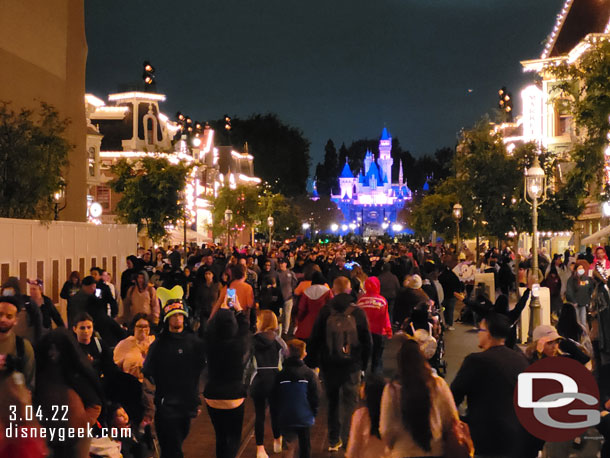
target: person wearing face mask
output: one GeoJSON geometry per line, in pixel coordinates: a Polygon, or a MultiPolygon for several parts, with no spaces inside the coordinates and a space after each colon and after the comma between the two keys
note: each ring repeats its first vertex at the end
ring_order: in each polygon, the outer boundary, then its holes
{"type": "Polygon", "coordinates": [[[581,325],[588,329],[587,320],[587,307],[589,306],[594,288],[594,283],[587,273],[587,268],[586,261],[578,260],[576,264],[576,268],[573,275],[568,281],[566,291],[566,300],[574,304],[576,308],[578,320],[581,325]]]}

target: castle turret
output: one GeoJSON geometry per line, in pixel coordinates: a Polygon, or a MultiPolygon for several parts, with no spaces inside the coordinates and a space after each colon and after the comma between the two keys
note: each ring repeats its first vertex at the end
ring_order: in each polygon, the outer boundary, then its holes
{"type": "Polygon", "coordinates": [[[378,162],[383,181],[387,181],[386,186],[390,187],[392,179],[391,170],[393,162],[391,155],[392,143],[392,139],[389,133],[384,126],[380,140],[379,145],[379,157],[378,162]]]}
{"type": "Polygon", "coordinates": [[[339,178],[340,192],[340,197],[343,198],[346,196],[351,199],[353,196],[353,187],[355,180],[346,158],[346,162],[339,178]]]}

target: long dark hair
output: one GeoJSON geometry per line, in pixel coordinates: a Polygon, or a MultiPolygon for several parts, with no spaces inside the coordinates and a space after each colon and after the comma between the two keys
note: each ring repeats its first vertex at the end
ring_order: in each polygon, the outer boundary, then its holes
{"type": "Polygon", "coordinates": [[[102,399],[104,398],[103,393],[99,379],[94,372],[83,351],[79,348],[76,340],[72,333],[66,328],[56,328],[43,336],[38,343],[36,347],[36,378],[41,383],[37,383],[37,387],[43,384],[44,374],[52,367],[57,369],[61,375],[64,382],[78,392],[78,388],[81,384],[77,380],[84,380],[96,393],[102,399]],[[54,347],[57,351],[60,357],[56,360],[50,356],[50,349],[54,347]]]}
{"type": "Polygon", "coordinates": [[[385,380],[382,376],[375,374],[371,374],[366,377],[364,390],[365,394],[365,403],[370,417],[371,425],[370,434],[379,438],[381,438],[379,430],[380,418],[380,412],[381,400],[385,384],[385,380]]]}
{"type": "Polygon", "coordinates": [[[432,431],[430,426],[431,398],[431,388],[434,382],[430,367],[422,354],[416,341],[412,340],[405,340],[398,353],[398,381],[401,386],[400,407],[403,424],[406,430],[410,432],[414,440],[420,448],[427,452],[431,450],[432,431]]]}
{"type": "Polygon", "coordinates": [[[561,309],[556,328],[558,333],[563,337],[572,339],[579,342],[584,330],[577,320],[576,309],[574,305],[570,303],[564,303],[561,309]]]}

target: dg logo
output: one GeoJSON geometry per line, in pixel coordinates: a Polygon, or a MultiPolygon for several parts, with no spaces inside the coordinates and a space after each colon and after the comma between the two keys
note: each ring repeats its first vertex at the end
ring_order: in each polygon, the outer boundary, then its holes
{"type": "Polygon", "coordinates": [[[527,370],[519,375],[514,395],[515,410],[518,418],[525,429],[533,435],[548,442],[565,441],[571,440],[583,434],[589,427],[596,426],[600,422],[599,399],[599,389],[591,372],[578,362],[566,357],[553,357],[540,360],[529,366],[527,370]]]}

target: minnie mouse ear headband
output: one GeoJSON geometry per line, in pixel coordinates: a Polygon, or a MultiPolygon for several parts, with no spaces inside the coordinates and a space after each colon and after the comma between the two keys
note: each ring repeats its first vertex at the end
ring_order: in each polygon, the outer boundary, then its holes
{"type": "Polygon", "coordinates": [[[33,285],[37,286],[42,289],[43,285],[43,281],[41,279],[37,278],[35,279],[28,279],[27,282],[29,285],[33,285]]]}
{"type": "Polygon", "coordinates": [[[183,298],[184,292],[182,286],[177,285],[170,290],[166,288],[161,287],[157,289],[157,295],[160,300],[163,311],[163,321],[165,322],[171,315],[181,314],[188,318],[188,313],[183,302],[183,298]]]}

